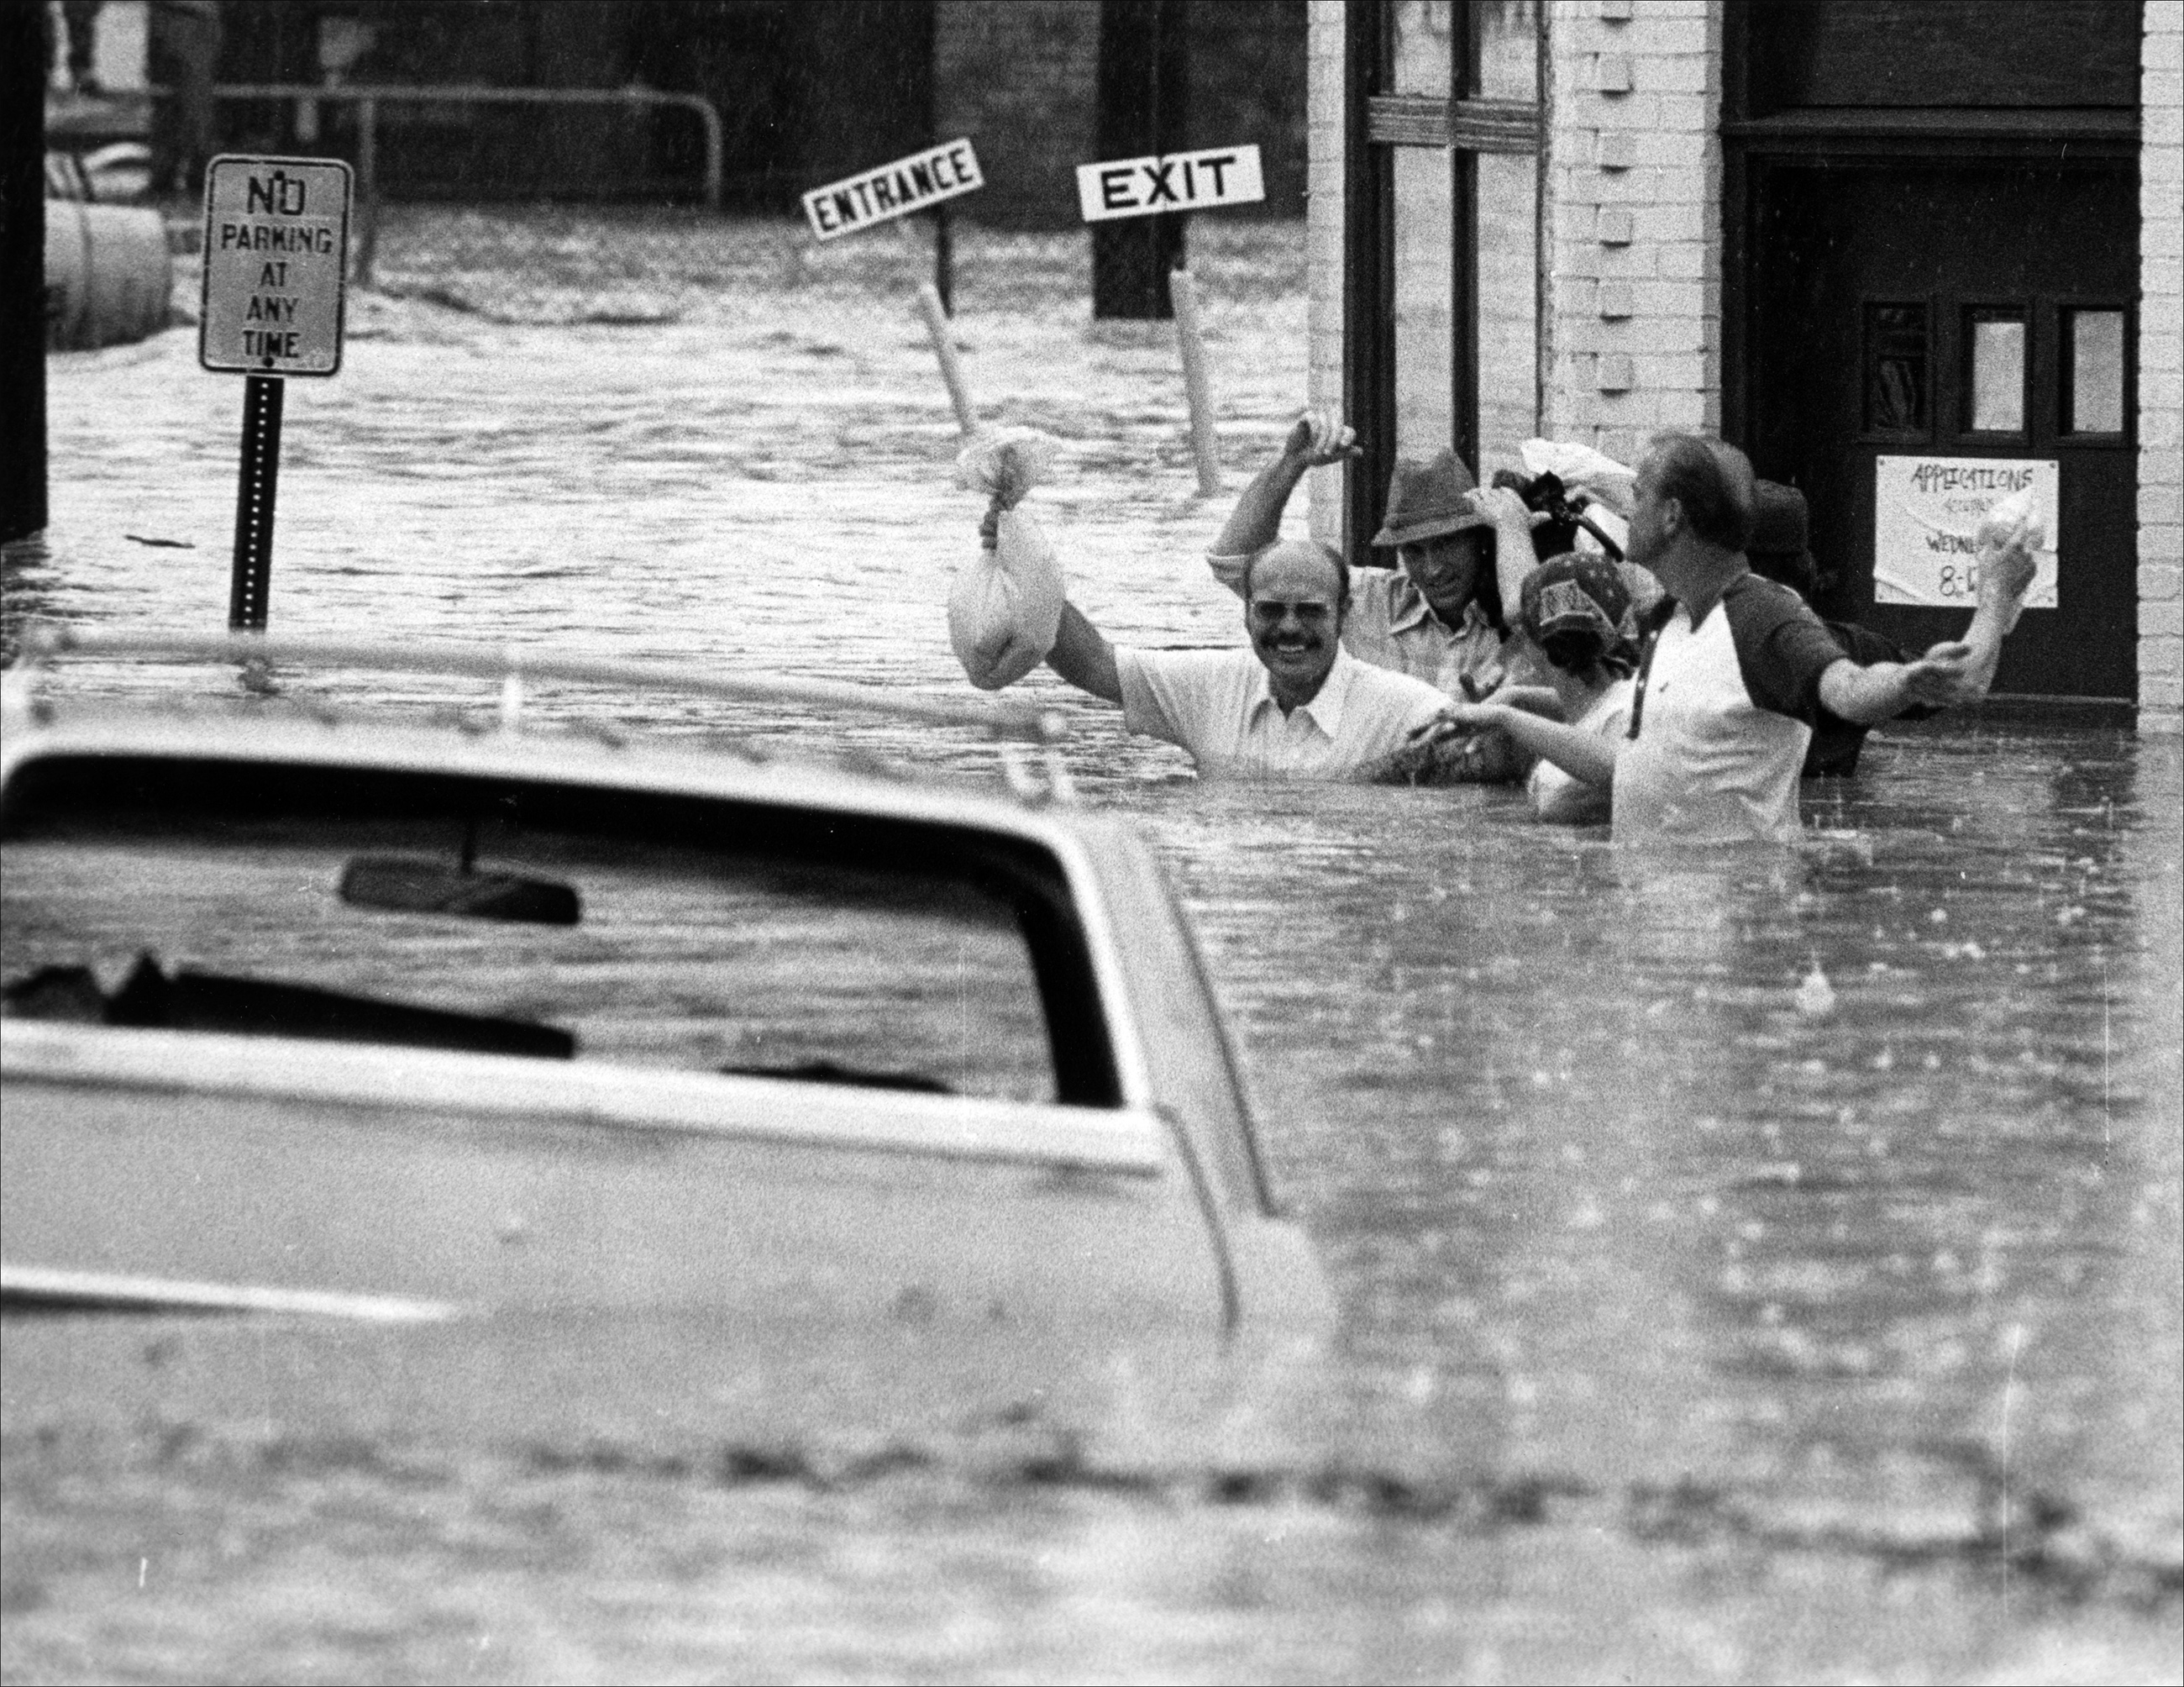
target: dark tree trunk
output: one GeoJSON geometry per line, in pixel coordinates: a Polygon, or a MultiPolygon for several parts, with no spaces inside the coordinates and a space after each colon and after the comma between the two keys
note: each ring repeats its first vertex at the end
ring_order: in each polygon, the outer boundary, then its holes
{"type": "MultiPolygon", "coordinates": [[[[1189,53],[1184,0],[1101,0],[1097,96],[1099,158],[1103,160],[1176,152],[1187,147],[1189,53]]],[[[1185,221],[1180,214],[1163,214],[1093,225],[1093,285],[1095,319],[1165,320],[1172,316],[1167,277],[1185,260],[1185,221]]]]}
{"type": "Polygon", "coordinates": [[[43,188],[45,45],[43,6],[0,5],[0,544],[24,539],[42,532],[47,523],[46,419],[43,188]]]}

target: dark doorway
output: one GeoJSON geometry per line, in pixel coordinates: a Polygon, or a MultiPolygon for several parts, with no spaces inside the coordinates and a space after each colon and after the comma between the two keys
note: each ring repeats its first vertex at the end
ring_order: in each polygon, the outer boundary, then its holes
{"type": "Polygon", "coordinates": [[[1760,473],[1801,486],[1810,501],[1814,556],[1837,580],[1821,607],[1868,624],[1914,649],[1960,634],[1966,607],[1915,606],[1903,601],[1903,578],[1954,581],[1944,562],[1892,496],[1913,461],[2056,465],[2055,606],[2029,609],[2003,654],[1998,690],[2130,700],[2136,693],[2136,299],[2138,275],[2137,177],[2130,167],[1964,159],[1915,168],[1893,164],[1770,165],[1755,172],[1749,237],[1752,332],[1747,362],[1747,443],[1760,473]]]}

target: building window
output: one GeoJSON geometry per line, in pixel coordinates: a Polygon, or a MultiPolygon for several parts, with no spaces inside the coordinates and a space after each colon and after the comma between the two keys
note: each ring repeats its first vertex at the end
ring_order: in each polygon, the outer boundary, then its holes
{"type": "MultiPolygon", "coordinates": [[[[1489,479],[1494,466],[1518,466],[1518,446],[1540,430],[1538,345],[1539,158],[1536,150],[1495,150],[1481,147],[1477,156],[1474,215],[1478,455],[1481,480],[1489,479]]],[[[1473,83],[1467,96],[1490,110],[1510,108],[1540,98],[1540,20],[1535,5],[1504,4],[1474,9],[1473,83]]]]}
{"type": "Polygon", "coordinates": [[[1975,307],[1967,311],[1964,342],[1968,366],[1964,386],[1969,411],[1963,424],[1967,431],[1975,433],[2022,433],[2025,430],[2027,327],[2022,310],[1975,307]]]}
{"type": "Polygon", "coordinates": [[[1928,310],[1924,303],[1868,303],[1864,308],[1864,430],[1869,433],[1925,437],[1929,432],[1928,368],[1928,310]]]}
{"type": "Polygon", "coordinates": [[[2067,433],[2121,434],[2125,430],[2125,316],[2118,310],[2075,310],[2064,312],[2063,351],[2065,362],[2063,386],[2066,406],[2062,431],[2067,433]]]}

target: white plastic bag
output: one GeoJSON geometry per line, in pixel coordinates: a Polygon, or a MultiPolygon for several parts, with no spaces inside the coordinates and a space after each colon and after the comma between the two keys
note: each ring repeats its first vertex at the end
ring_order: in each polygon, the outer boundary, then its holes
{"type": "MultiPolygon", "coordinates": [[[[2045,550],[2047,535],[2032,487],[2027,486],[2003,498],[1992,506],[1982,518],[1975,537],[1975,546],[1981,555],[2020,546],[2030,553],[2045,550]]],[[[2011,612],[2003,631],[2013,631],[2023,609],[2021,598],[2011,612]]]]}
{"type": "Polygon", "coordinates": [[[1056,553],[1029,512],[1017,506],[1027,492],[1050,472],[1055,442],[1030,430],[983,433],[962,450],[957,466],[959,484],[989,495],[987,536],[978,558],[956,573],[948,598],[951,646],[973,685],[996,690],[1022,678],[1043,661],[1055,643],[1067,589],[1056,553]]]}
{"type": "Polygon", "coordinates": [[[2028,550],[2036,551],[2046,549],[2044,522],[2040,518],[2033,488],[2027,486],[2001,499],[1989,509],[1981,522],[1975,542],[1978,550],[2000,549],[2019,541],[2028,550]]]}
{"type": "Polygon", "coordinates": [[[1527,474],[1535,477],[1545,472],[1552,472],[1567,485],[1613,480],[1634,480],[1636,472],[1585,444],[1535,438],[1523,442],[1518,455],[1527,474]]]}

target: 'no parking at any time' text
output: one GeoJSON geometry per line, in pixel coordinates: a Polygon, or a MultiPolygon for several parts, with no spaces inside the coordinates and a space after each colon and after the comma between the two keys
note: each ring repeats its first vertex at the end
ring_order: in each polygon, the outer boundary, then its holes
{"type": "Polygon", "coordinates": [[[350,180],[348,166],[338,160],[222,157],[208,167],[204,247],[204,296],[199,360],[206,369],[268,375],[331,375],[339,368],[350,180]]]}

